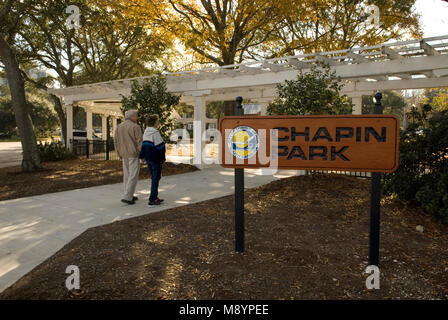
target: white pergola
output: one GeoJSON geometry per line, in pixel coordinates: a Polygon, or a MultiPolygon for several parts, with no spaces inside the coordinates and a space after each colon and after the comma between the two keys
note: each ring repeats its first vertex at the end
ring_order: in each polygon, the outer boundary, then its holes
{"type": "MultiPolygon", "coordinates": [[[[299,72],[307,72],[318,62],[326,63],[346,82],[341,92],[351,98],[355,106],[353,114],[361,114],[362,95],[373,95],[375,91],[431,88],[448,86],[448,35],[415,40],[405,41],[326,52],[318,52],[225,66],[163,74],[166,78],[168,91],[182,95],[181,101],[194,105],[194,118],[200,125],[194,127],[194,156],[201,157],[199,150],[203,150],[204,142],[201,136],[205,129],[205,124],[214,120],[206,118],[205,106],[208,101],[234,100],[238,96],[255,101],[261,105],[262,114],[265,114],[267,105],[277,97],[276,85],[285,81],[296,79],[299,72]]],[[[87,137],[91,139],[93,134],[92,121],[92,113],[101,114],[103,119],[103,132],[105,132],[107,115],[113,118],[113,131],[117,123],[117,119],[123,116],[120,110],[122,96],[129,96],[134,79],[140,81],[149,77],[140,77],[48,90],[61,98],[66,109],[68,141],[73,138],[73,104],[85,108],[87,115],[87,137]]]]}

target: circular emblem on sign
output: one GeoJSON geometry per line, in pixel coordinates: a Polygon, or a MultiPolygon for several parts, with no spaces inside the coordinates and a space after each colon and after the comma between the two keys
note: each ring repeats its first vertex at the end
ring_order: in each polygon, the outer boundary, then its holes
{"type": "Polygon", "coordinates": [[[231,130],[227,140],[227,145],[229,149],[232,153],[234,157],[241,159],[247,159],[253,157],[257,153],[259,146],[259,137],[257,133],[253,128],[246,126],[239,126],[231,130]]]}

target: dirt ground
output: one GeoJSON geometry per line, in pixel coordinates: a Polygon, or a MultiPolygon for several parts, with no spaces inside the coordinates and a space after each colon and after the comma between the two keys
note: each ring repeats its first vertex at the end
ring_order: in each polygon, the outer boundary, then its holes
{"type": "Polygon", "coordinates": [[[365,286],[366,275],[364,271],[368,263],[369,197],[370,181],[350,177],[331,175],[315,175],[295,177],[276,181],[264,186],[246,191],[246,253],[240,254],[234,253],[233,212],[233,197],[229,196],[200,203],[154,213],[90,229],[85,232],[1,294],[0,299],[448,299],[448,227],[436,223],[419,209],[395,199],[383,199],[382,204],[380,266],[381,278],[380,290],[367,290],[365,286]],[[81,290],[69,291],[65,288],[65,270],[68,265],[76,265],[80,268],[81,290]],[[416,230],[417,224],[424,227],[423,233],[416,230]]]}
{"type": "MultiPolygon", "coordinates": [[[[103,161],[105,160],[77,159],[52,162],[45,162],[42,169],[31,173],[24,173],[20,171],[20,166],[0,168],[0,201],[24,197],[69,190],[122,182],[122,168],[121,161],[115,160],[103,161]]],[[[176,165],[168,162],[163,165],[163,175],[165,176],[198,170],[194,166],[183,164],[176,165]]],[[[149,175],[146,164],[143,164],[140,173],[140,179],[148,179],[149,175]]]]}

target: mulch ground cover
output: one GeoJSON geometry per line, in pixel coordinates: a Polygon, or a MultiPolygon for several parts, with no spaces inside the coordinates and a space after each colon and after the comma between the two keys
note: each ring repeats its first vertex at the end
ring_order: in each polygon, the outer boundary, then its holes
{"type": "MultiPolygon", "coordinates": [[[[100,160],[80,159],[51,162],[44,162],[41,169],[37,171],[24,173],[20,171],[20,166],[0,168],[0,201],[55,192],[71,190],[109,184],[122,182],[122,165],[120,160],[110,160],[106,161],[100,160]]],[[[194,166],[183,164],[164,163],[162,175],[166,176],[198,170],[194,166]]],[[[150,177],[145,163],[140,170],[140,179],[146,179],[150,177]]]]}
{"type": "Polygon", "coordinates": [[[230,196],[158,212],[90,229],[85,232],[1,294],[0,299],[448,299],[448,227],[436,223],[417,207],[391,198],[382,199],[380,267],[381,279],[379,290],[367,290],[365,269],[368,264],[369,197],[370,181],[337,175],[317,175],[294,177],[277,181],[255,189],[246,190],[246,252],[234,253],[233,197],[230,196]],[[76,265],[80,268],[81,289],[69,291],[65,288],[65,270],[68,265],[76,265]],[[418,225],[425,227],[423,233],[416,230],[418,225]]]}

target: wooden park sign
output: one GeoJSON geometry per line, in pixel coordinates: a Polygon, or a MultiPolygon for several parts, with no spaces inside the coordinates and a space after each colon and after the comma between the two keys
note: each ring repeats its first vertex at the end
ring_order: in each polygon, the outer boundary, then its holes
{"type": "Polygon", "coordinates": [[[225,117],[220,121],[221,141],[220,159],[222,167],[235,168],[249,168],[272,167],[280,169],[301,169],[382,172],[394,172],[398,166],[398,155],[399,121],[397,117],[392,115],[349,115],[327,116],[311,115],[309,116],[239,116],[225,117]]]}
{"type": "Polygon", "coordinates": [[[245,247],[244,216],[244,168],[306,169],[313,170],[371,172],[371,187],[369,265],[379,266],[380,212],[381,188],[381,172],[394,172],[398,167],[399,145],[399,119],[392,115],[382,115],[381,92],[374,94],[375,100],[373,115],[295,116],[245,116],[242,105],[243,97],[238,97],[233,116],[222,118],[220,122],[221,143],[220,150],[220,162],[223,167],[234,168],[235,190],[235,250],[242,253],[245,247]]]}

